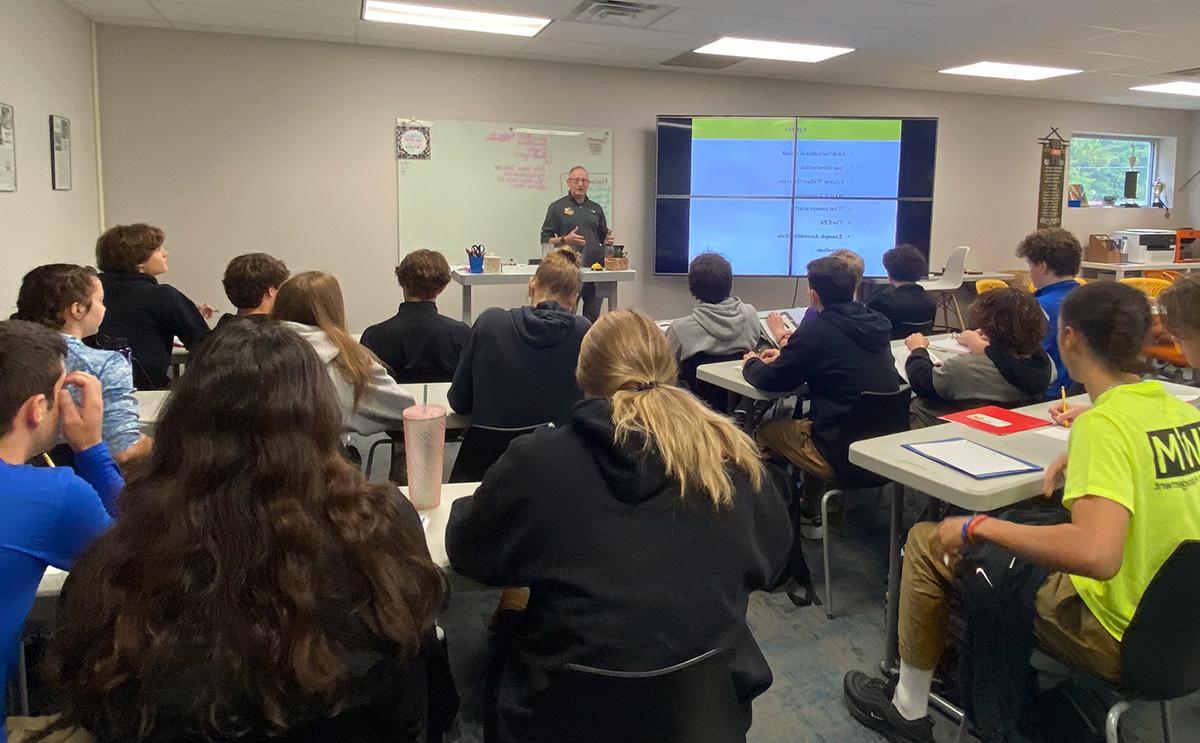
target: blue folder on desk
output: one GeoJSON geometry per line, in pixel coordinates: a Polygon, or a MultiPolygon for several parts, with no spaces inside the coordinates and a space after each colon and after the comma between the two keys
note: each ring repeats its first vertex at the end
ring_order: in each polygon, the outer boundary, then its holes
{"type": "Polygon", "coordinates": [[[931,460],[979,480],[1018,474],[1024,474],[1041,471],[1042,467],[962,437],[907,444],[902,444],[904,448],[931,460]]]}

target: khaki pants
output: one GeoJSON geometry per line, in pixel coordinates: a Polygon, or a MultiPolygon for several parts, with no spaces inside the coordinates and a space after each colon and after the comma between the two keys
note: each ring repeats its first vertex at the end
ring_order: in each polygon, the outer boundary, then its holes
{"type": "MultiPolygon", "coordinates": [[[[9,743],[21,743],[30,739],[46,727],[56,721],[57,716],[46,716],[44,717],[8,717],[6,726],[9,743]]],[[[43,739],[44,743],[94,743],[95,739],[87,732],[79,728],[57,732],[43,739]]]]}
{"type": "Polygon", "coordinates": [[[835,475],[830,465],[817,448],[812,438],[812,421],[808,419],[791,419],[774,421],[761,427],[756,435],[756,441],[760,445],[783,457],[801,469],[829,483],[835,480],[835,475]]]}
{"type": "MultiPolygon", "coordinates": [[[[918,670],[935,669],[948,640],[949,592],[953,576],[936,545],[937,524],[925,522],[914,525],[910,531],[905,549],[900,598],[899,645],[901,658],[918,670]]],[[[1035,603],[1034,634],[1039,647],[1062,663],[1112,681],[1120,680],[1120,644],[1099,622],[1086,606],[1066,573],[1052,573],[1038,590],[1035,603]]]]}

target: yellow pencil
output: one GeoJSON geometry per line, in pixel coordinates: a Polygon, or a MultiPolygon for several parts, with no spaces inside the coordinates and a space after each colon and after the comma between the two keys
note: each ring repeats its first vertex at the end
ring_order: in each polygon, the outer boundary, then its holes
{"type": "Polygon", "coordinates": [[[42,455],[47,466],[50,467],[54,467],[56,466],[50,457],[48,453],[43,453],[42,455]]]}
{"type": "MultiPolygon", "coordinates": [[[[1068,412],[1068,407],[1065,390],[1065,386],[1060,386],[1061,398],[1061,410],[1064,415],[1068,412]]],[[[1064,420],[1063,424],[1065,427],[1069,427],[1071,422],[1070,420],[1064,420]]]]}

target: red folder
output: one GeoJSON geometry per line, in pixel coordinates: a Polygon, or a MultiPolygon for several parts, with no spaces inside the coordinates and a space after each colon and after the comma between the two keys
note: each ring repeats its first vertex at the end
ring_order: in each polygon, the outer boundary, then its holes
{"type": "Polygon", "coordinates": [[[998,435],[1006,435],[1051,425],[1051,421],[1040,419],[996,406],[985,406],[946,415],[941,417],[944,420],[960,423],[969,427],[998,435]]]}

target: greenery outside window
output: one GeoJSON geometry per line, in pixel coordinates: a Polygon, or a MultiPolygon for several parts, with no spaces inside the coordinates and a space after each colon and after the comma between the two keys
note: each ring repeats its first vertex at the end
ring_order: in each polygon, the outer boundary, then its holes
{"type": "Polygon", "coordinates": [[[1153,185],[1156,174],[1157,139],[1109,135],[1073,135],[1070,141],[1069,154],[1068,184],[1082,184],[1087,206],[1125,205],[1124,193],[1125,173],[1130,170],[1129,159],[1132,154],[1137,158],[1132,169],[1138,172],[1136,205],[1150,207],[1153,195],[1153,185]]]}

